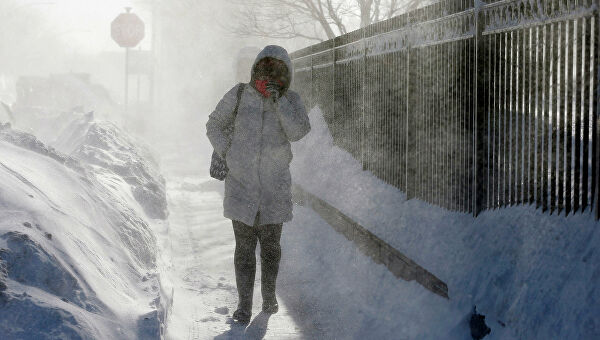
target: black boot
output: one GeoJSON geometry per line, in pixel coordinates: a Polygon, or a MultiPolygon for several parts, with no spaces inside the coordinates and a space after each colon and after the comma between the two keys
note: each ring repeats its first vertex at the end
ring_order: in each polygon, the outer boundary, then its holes
{"type": "Polygon", "coordinates": [[[278,303],[275,297],[274,299],[270,300],[263,300],[262,310],[264,313],[273,314],[277,313],[278,311],[278,303]]]}
{"type": "Polygon", "coordinates": [[[251,313],[246,311],[242,309],[238,309],[233,313],[232,318],[235,322],[246,324],[250,322],[251,317],[251,313]]]}

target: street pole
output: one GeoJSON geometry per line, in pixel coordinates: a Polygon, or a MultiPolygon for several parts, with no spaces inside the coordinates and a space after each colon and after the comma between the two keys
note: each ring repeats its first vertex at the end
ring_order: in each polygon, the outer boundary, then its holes
{"type": "Polygon", "coordinates": [[[131,12],[131,7],[125,7],[126,13],[119,14],[111,23],[111,36],[116,43],[125,49],[125,58],[124,93],[123,108],[124,114],[128,114],[129,94],[129,69],[130,49],[136,46],[144,37],[144,24],[138,16],[131,12]]]}
{"type": "MultiPolygon", "coordinates": [[[[140,87],[141,77],[139,72],[138,71],[137,78],[137,100],[136,104],[139,108],[140,102],[140,87]]],[[[141,45],[138,50],[139,52],[140,58],[142,55],[142,50],[141,45]]]]}
{"type": "Polygon", "coordinates": [[[127,114],[128,108],[128,91],[129,87],[128,85],[129,71],[128,67],[129,61],[129,49],[127,46],[125,53],[125,75],[124,102],[125,113],[127,114]]]}
{"type": "Polygon", "coordinates": [[[152,32],[151,41],[151,73],[149,77],[149,100],[153,116],[158,111],[156,108],[156,77],[157,79],[156,71],[157,53],[158,53],[156,44],[157,42],[157,22],[157,0],[152,0],[152,17],[151,28],[152,32]]]}

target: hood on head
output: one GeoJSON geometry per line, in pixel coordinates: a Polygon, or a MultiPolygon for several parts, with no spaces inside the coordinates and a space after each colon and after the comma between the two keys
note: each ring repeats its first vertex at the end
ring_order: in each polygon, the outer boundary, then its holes
{"type": "Polygon", "coordinates": [[[257,56],[252,66],[251,73],[251,81],[254,82],[255,78],[255,68],[257,64],[260,60],[264,58],[269,57],[282,61],[286,65],[287,69],[287,79],[290,81],[284,82],[284,93],[288,89],[292,80],[292,74],[293,76],[292,67],[292,63],[290,58],[287,52],[283,47],[276,45],[267,45],[257,56]]]}

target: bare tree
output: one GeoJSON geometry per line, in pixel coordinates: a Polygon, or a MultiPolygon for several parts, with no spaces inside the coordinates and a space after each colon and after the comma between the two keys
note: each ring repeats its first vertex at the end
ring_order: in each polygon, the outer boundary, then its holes
{"type": "Polygon", "coordinates": [[[234,33],[241,36],[257,36],[273,38],[303,38],[319,41],[330,39],[358,28],[389,18],[416,8],[421,4],[431,2],[422,0],[237,0],[236,3],[239,11],[235,21],[227,28],[234,33]]]}

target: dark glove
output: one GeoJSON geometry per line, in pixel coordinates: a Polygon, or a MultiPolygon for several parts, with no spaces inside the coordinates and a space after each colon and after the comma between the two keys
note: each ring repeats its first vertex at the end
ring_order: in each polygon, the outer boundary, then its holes
{"type": "Polygon", "coordinates": [[[283,89],[281,85],[274,81],[269,81],[266,86],[266,90],[271,94],[271,99],[275,100],[279,98],[283,89]]]}

